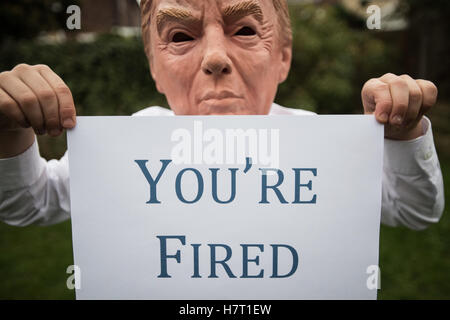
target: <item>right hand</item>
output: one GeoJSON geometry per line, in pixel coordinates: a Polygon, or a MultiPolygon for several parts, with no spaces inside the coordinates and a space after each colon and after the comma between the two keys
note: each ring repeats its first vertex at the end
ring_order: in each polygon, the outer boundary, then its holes
{"type": "Polygon", "coordinates": [[[60,135],[64,129],[69,129],[74,127],[76,123],[76,112],[72,95],[70,90],[63,80],[46,65],[35,65],[19,64],[10,71],[0,73],[0,132],[20,130],[32,127],[36,134],[41,135],[48,133],[51,136],[55,137],[60,135]]]}

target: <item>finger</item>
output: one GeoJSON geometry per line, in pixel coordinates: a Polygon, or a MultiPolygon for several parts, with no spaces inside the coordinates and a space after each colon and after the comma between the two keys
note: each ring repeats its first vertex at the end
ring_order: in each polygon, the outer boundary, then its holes
{"type": "Polygon", "coordinates": [[[37,134],[45,134],[44,125],[44,121],[43,116],[38,99],[30,88],[26,85],[18,78],[9,73],[3,76],[6,78],[1,80],[1,87],[17,104],[21,110],[27,120],[31,125],[37,134]]]}
{"type": "Polygon", "coordinates": [[[35,69],[29,68],[19,74],[19,78],[32,90],[38,99],[40,104],[41,109],[44,116],[44,125],[47,132],[52,136],[58,136],[61,132],[60,120],[58,108],[58,102],[57,97],[51,86],[47,82],[35,69]]]}
{"type": "Polygon", "coordinates": [[[405,80],[408,86],[409,92],[409,102],[407,111],[405,117],[405,123],[408,124],[413,122],[418,119],[420,109],[422,105],[422,92],[419,86],[414,79],[407,75],[402,75],[401,78],[405,80]]]}
{"type": "Polygon", "coordinates": [[[26,119],[23,113],[17,104],[15,100],[10,97],[4,90],[0,89],[0,112],[4,115],[10,120],[17,122],[21,127],[28,128],[30,125],[26,119]]]}
{"type": "Polygon", "coordinates": [[[390,92],[392,99],[392,109],[389,120],[390,124],[399,126],[403,124],[408,109],[409,101],[409,89],[408,85],[406,81],[400,77],[396,76],[392,74],[388,74],[380,78],[384,82],[389,83],[390,92]]]}
{"type": "Polygon", "coordinates": [[[438,91],[437,87],[431,82],[426,80],[418,79],[420,80],[416,80],[417,85],[419,86],[422,92],[422,105],[419,114],[422,115],[429,111],[431,107],[435,105],[436,101],[437,101],[438,91]]]}
{"type": "Polygon", "coordinates": [[[61,78],[55,73],[47,66],[42,65],[37,67],[40,73],[47,82],[53,89],[57,96],[59,104],[59,108],[60,122],[63,128],[69,129],[74,127],[76,123],[76,111],[71,91],[61,78]]]}
{"type": "Polygon", "coordinates": [[[376,120],[383,124],[387,123],[391,112],[392,106],[392,99],[390,91],[389,85],[383,82],[378,79],[370,79],[364,86],[362,90],[362,99],[364,108],[366,113],[375,113],[376,120]]]}

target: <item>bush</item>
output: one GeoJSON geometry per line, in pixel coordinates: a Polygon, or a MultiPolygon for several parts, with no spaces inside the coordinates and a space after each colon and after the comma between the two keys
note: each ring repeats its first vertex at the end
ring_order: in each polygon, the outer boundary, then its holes
{"type": "Polygon", "coordinates": [[[318,7],[313,5],[310,6],[291,6],[291,16],[293,32],[293,58],[291,72],[288,80],[280,86],[276,101],[289,107],[304,108],[321,113],[341,114],[362,112],[360,92],[364,82],[373,77],[378,77],[384,73],[392,71],[394,51],[388,50],[382,41],[373,34],[366,31],[352,29],[346,20],[341,17],[339,12],[335,7],[327,6],[318,7]]]}
{"type": "Polygon", "coordinates": [[[72,91],[78,115],[128,115],[151,104],[164,104],[164,98],[158,94],[151,78],[147,61],[140,38],[131,38],[127,39],[116,36],[106,35],[98,38],[95,42],[87,43],[68,42],[63,44],[54,45],[31,42],[22,42],[2,48],[0,52],[0,70],[7,70],[19,63],[38,64],[47,64],[65,81],[72,91]]]}

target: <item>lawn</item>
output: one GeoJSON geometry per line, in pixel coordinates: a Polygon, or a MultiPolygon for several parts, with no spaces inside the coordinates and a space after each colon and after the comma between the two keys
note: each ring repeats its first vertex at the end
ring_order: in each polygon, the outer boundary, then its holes
{"type": "MultiPolygon", "coordinates": [[[[58,225],[47,227],[39,227],[33,226],[22,228],[13,227],[0,223],[0,299],[74,299],[74,292],[66,288],[66,270],[68,266],[73,264],[70,221],[58,225]]],[[[382,227],[380,241],[381,288],[379,298],[384,299],[450,299],[450,211],[447,207],[440,223],[424,231],[416,232],[401,228],[382,227]]],[[[441,162],[446,187],[450,184],[450,161],[441,162]]],[[[450,203],[450,192],[446,189],[446,203],[450,203]]]]}

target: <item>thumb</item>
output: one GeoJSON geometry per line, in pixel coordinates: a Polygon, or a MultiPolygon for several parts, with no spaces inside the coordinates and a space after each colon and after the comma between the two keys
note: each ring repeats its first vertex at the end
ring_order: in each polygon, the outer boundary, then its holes
{"type": "Polygon", "coordinates": [[[387,123],[392,109],[392,99],[390,91],[388,84],[383,82],[378,79],[370,79],[364,86],[361,93],[364,110],[364,114],[375,114],[377,121],[384,124],[387,123]]]}

